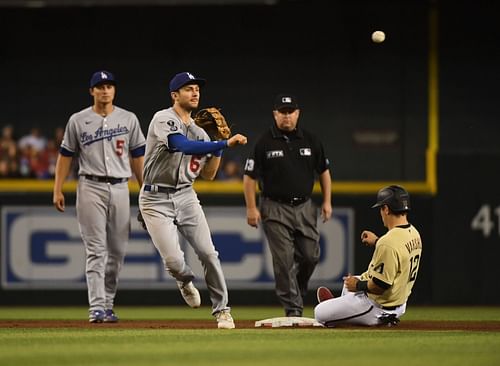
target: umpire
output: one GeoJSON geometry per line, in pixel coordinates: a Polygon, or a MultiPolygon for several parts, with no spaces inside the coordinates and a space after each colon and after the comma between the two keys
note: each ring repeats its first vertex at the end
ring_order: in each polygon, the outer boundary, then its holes
{"type": "Polygon", "coordinates": [[[319,260],[320,255],[319,232],[317,225],[318,207],[310,200],[315,180],[318,175],[322,193],[321,217],[324,223],[330,218],[332,212],[331,197],[331,179],[328,160],[325,155],[323,146],[319,139],[306,130],[298,126],[300,111],[296,98],[289,94],[281,94],[276,97],[273,113],[275,122],[256,142],[252,156],[248,158],[245,165],[244,188],[248,224],[256,228],[261,221],[272,254],[276,293],[284,309],[287,316],[302,316],[303,308],[303,298],[307,294],[308,282],[319,260]],[[256,185],[257,181],[261,192],[260,212],[256,203],[256,185]]]}

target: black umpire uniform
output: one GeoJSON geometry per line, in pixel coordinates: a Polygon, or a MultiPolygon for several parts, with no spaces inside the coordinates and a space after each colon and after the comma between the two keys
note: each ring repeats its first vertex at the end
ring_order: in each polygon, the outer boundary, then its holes
{"type": "MultiPolygon", "coordinates": [[[[316,177],[330,168],[321,141],[311,133],[297,126],[291,131],[280,130],[275,122],[271,127],[257,140],[252,156],[247,159],[245,166],[245,178],[255,186],[256,181],[261,192],[260,201],[260,217],[269,245],[273,260],[276,293],[284,309],[287,316],[302,316],[303,308],[303,297],[307,294],[309,280],[319,260],[320,255],[317,205],[310,199],[316,177]]],[[[275,111],[288,106],[292,114],[298,107],[295,97],[287,95],[279,95],[275,104],[275,111]]],[[[245,183],[245,197],[249,206],[247,189],[245,183]]]]}

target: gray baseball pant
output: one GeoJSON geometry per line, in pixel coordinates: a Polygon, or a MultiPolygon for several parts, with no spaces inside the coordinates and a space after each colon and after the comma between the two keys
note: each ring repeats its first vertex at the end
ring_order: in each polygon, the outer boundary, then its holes
{"type": "Polygon", "coordinates": [[[114,299],[117,291],[118,279],[124,260],[130,232],[130,202],[129,191],[127,182],[112,185],[107,183],[95,182],[81,177],[78,184],[77,191],[76,209],[80,232],[86,251],[86,276],[88,292],[89,310],[96,310],[113,309],[114,299]]]}
{"type": "Polygon", "coordinates": [[[228,293],[224,276],[217,252],[212,241],[210,230],[205,216],[196,194],[192,187],[188,187],[173,193],[154,192],[141,190],[139,198],[139,206],[153,243],[159,252],[164,262],[166,270],[177,280],[185,283],[194,279],[194,273],[186,263],[184,253],[180,247],[179,238],[179,232],[193,248],[203,266],[206,283],[212,304],[212,315],[222,310],[229,310],[228,303],[228,293]]]}
{"type": "Polygon", "coordinates": [[[318,208],[311,200],[297,206],[292,206],[267,199],[262,199],[260,205],[261,217],[265,234],[272,254],[276,293],[287,314],[297,312],[302,314],[303,308],[303,298],[307,292],[309,280],[319,260],[320,255],[319,238],[319,231],[317,227],[318,208]]]}

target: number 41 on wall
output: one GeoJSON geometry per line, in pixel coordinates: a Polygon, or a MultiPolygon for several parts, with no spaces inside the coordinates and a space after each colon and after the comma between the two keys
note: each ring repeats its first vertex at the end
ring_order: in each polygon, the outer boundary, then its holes
{"type": "Polygon", "coordinates": [[[498,234],[500,237],[500,206],[498,206],[493,210],[489,204],[483,204],[473,218],[471,222],[471,229],[476,230],[482,231],[482,233],[485,238],[489,238],[494,227],[495,223],[492,218],[493,215],[492,212],[496,215],[498,230],[498,234]]]}

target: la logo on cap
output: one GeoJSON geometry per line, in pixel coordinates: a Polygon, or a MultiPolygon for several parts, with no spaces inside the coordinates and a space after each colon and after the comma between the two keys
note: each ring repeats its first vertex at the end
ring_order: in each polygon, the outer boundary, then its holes
{"type": "Polygon", "coordinates": [[[188,72],[187,75],[190,79],[195,79],[195,78],[192,74],[188,72]]]}
{"type": "Polygon", "coordinates": [[[101,77],[102,79],[106,79],[109,77],[103,72],[101,72],[101,77]]]}
{"type": "Polygon", "coordinates": [[[291,97],[283,97],[282,99],[282,103],[292,103],[291,97]]]}

